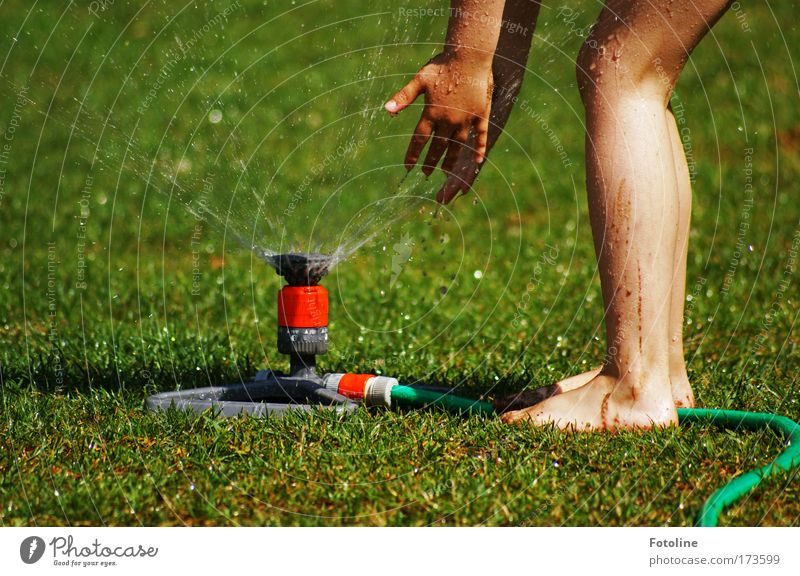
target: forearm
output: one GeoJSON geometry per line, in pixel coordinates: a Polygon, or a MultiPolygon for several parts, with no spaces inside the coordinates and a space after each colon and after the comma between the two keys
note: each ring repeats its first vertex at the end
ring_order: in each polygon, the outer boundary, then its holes
{"type": "MultiPolygon", "coordinates": [[[[490,150],[502,133],[519,94],[541,5],[540,0],[506,0],[501,20],[500,32],[493,57],[492,72],[494,83],[486,139],[486,151],[490,150]]],[[[437,195],[437,202],[447,203],[459,194],[469,190],[478,174],[482,165],[474,161],[470,153],[462,153],[461,157],[444,185],[437,195]]],[[[470,139],[469,146],[473,147],[477,141],[474,137],[470,139]]]]}
{"type": "Polygon", "coordinates": [[[478,66],[488,68],[492,65],[493,58],[501,32],[505,0],[451,0],[450,16],[444,51],[446,55],[456,57],[460,60],[478,66]]]}
{"type": "Polygon", "coordinates": [[[503,27],[497,45],[492,66],[494,79],[493,102],[488,137],[488,144],[490,149],[503,130],[519,93],[527,66],[527,62],[541,5],[540,0],[507,0],[503,16],[503,27]]]}
{"type": "Polygon", "coordinates": [[[494,80],[498,83],[510,77],[521,77],[524,73],[542,2],[538,0],[506,0],[502,19],[502,28],[497,43],[493,64],[494,80]]]}

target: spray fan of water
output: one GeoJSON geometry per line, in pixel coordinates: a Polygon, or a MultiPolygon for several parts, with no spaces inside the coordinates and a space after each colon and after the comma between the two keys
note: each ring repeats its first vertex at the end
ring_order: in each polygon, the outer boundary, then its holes
{"type": "Polygon", "coordinates": [[[124,194],[140,189],[143,202],[157,202],[163,212],[178,213],[177,206],[214,228],[231,244],[251,249],[261,260],[274,265],[274,255],[287,252],[321,252],[331,255],[333,265],[419,209],[424,199],[432,196],[436,183],[417,174],[407,177],[400,163],[409,132],[396,129],[381,108],[384,100],[409,75],[397,71],[397,54],[412,67],[419,59],[410,57],[408,45],[427,54],[438,44],[438,23],[412,27],[396,13],[320,1],[276,6],[238,2],[192,3],[181,6],[159,1],[142,8],[122,1],[69,7],[43,47],[40,68],[32,71],[1,70],[3,89],[12,98],[23,91],[27,112],[44,117],[43,137],[64,146],[61,174],[81,174],[72,188],[61,191],[63,200],[81,194],[90,182],[93,195],[100,189],[114,190],[115,202],[125,205],[124,194]],[[319,21],[320,8],[329,9],[327,21],[319,21]]]}

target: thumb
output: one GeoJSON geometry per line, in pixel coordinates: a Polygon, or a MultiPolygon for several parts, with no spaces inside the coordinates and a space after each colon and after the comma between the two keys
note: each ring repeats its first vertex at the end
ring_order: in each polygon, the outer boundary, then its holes
{"type": "Polygon", "coordinates": [[[422,81],[418,73],[414,78],[391,98],[383,107],[391,114],[399,113],[416,99],[424,90],[422,81]]]}

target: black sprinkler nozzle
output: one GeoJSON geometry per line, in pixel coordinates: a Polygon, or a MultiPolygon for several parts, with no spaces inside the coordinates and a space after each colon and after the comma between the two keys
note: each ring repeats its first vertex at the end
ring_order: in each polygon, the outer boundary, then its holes
{"type": "Polygon", "coordinates": [[[270,257],[277,273],[285,279],[290,286],[316,286],[329,271],[332,259],[329,255],[314,253],[285,253],[270,257]]]}

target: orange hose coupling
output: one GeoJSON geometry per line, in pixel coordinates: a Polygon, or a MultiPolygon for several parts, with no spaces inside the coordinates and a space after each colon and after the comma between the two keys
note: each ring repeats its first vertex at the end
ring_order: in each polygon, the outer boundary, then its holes
{"type": "Polygon", "coordinates": [[[375,375],[369,374],[344,373],[338,383],[338,393],[351,399],[358,400],[362,399],[365,394],[365,390],[368,380],[375,377],[375,375]]]}
{"type": "Polygon", "coordinates": [[[352,400],[363,401],[368,407],[377,406],[391,407],[391,390],[399,384],[395,378],[368,374],[342,373],[328,373],[323,378],[323,383],[327,389],[342,395],[352,400]]]}
{"type": "Polygon", "coordinates": [[[328,291],[320,285],[312,286],[285,286],[278,292],[278,325],[282,327],[295,328],[319,328],[328,326],[328,291]]]}

